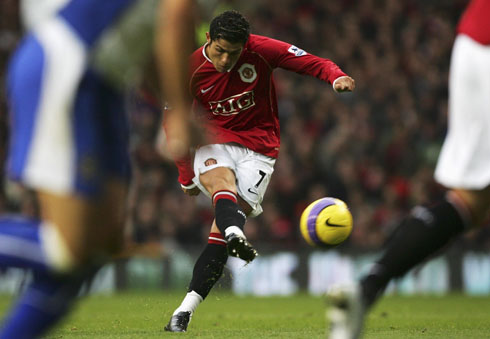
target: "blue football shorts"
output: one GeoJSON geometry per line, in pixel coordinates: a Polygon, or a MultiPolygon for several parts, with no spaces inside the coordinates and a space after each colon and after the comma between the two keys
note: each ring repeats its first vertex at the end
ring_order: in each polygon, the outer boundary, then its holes
{"type": "Polygon", "coordinates": [[[111,87],[89,67],[89,55],[86,45],[66,23],[63,19],[54,18],[23,40],[13,57],[9,66],[7,85],[10,110],[10,139],[7,172],[11,179],[23,182],[28,187],[61,195],[72,194],[91,196],[98,194],[109,178],[128,180],[130,173],[130,165],[128,153],[128,129],[122,94],[111,87]]]}

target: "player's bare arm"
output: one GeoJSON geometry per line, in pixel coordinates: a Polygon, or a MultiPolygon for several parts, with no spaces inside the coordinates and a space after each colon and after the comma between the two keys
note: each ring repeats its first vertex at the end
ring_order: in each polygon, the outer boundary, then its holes
{"type": "Polygon", "coordinates": [[[190,120],[190,106],[191,100],[187,89],[188,69],[187,57],[192,52],[194,37],[194,0],[164,0],[161,5],[159,11],[155,44],[161,82],[165,97],[170,98],[172,109],[166,118],[166,127],[167,141],[163,154],[172,158],[181,157],[187,153],[191,143],[190,120]]]}

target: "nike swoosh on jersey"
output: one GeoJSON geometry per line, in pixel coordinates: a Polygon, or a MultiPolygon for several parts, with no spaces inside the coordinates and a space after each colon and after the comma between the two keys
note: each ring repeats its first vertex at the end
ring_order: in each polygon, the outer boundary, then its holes
{"type": "Polygon", "coordinates": [[[201,93],[203,94],[207,92],[213,88],[215,86],[213,85],[210,87],[205,89],[201,89],[201,93]]]}
{"type": "Polygon", "coordinates": [[[329,222],[330,218],[329,218],[326,220],[326,224],[331,227],[345,227],[345,225],[331,223],[329,222]]]}
{"type": "Polygon", "coordinates": [[[254,191],[251,190],[251,188],[249,188],[248,191],[249,192],[253,194],[258,195],[258,193],[254,191]]]}

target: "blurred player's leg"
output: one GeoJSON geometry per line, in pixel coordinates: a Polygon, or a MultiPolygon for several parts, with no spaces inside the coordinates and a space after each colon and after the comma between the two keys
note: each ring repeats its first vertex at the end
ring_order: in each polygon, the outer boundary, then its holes
{"type": "Polygon", "coordinates": [[[0,221],[0,238],[2,242],[0,249],[0,267],[25,267],[34,269],[34,280],[21,297],[7,319],[0,334],[0,338],[31,338],[40,336],[48,328],[66,314],[69,307],[77,296],[80,285],[91,272],[80,271],[81,268],[92,267],[101,264],[121,247],[126,188],[124,183],[118,181],[112,182],[110,179],[102,197],[94,201],[72,196],[60,196],[44,193],[40,194],[40,203],[44,221],[40,224],[35,222],[28,223],[20,218],[17,223],[12,223],[17,219],[6,219],[7,223],[0,221]],[[11,231],[17,227],[16,233],[11,231]]]}
{"type": "Polygon", "coordinates": [[[361,282],[364,300],[368,308],[381,295],[388,282],[392,279],[403,275],[418,264],[441,249],[457,236],[462,233],[465,228],[464,219],[451,202],[446,200],[429,208],[419,206],[413,209],[411,214],[398,226],[393,235],[387,242],[383,256],[377,261],[372,270],[361,282]]]}
{"type": "Polygon", "coordinates": [[[88,198],[77,196],[71,196],[57,195],[44,192],[39,194],[42,218],[51,224],[56,226],[58,235],[62,238],[74,259],[76,266],[82,266],[86,264],[91,264],[91,260],[96,256],[102,259],[120,250],[122,245],[123,230],[125,211],[127,187],[126,182],[119,179],[108,179],[100,196],[88,198]]]}
{"type": "Polygon", "coordinates": [[[328,315],[331,326],[331,338],[358,338],[362,327],[364,314],[382,295],[388,283],[395,278],[401,277],[417,265],[434,255],[465,231],[478,225],[477,221],[481,221],[486,213],[486,208],[490,203],[490,188],[480,191],[464,191],[465,200],[460,193],[449,191],[446,199],[430,207],[419,206],[414,208],[411,214],[400,223],[386,243],[383,255],[374,265],[370,272],[361,279],[359,286],[353,287],[345,286],[334,289],[328,293],[331,304],[331,308],[328,315]]]}
{"type": "Polygon", "coordinates": [[[369,308],[382,293],[387,284],[391,279],[402,276],[415,266],[436,253],[463,232],[471,228],[478,227],[487,213],[487,207],[490,203],[490,187],[480,191],[459,190],[448,191],[447,199],[430,208],[418,207],[414,208],[411,215],[405,219],[395,231],[394,235],[388,240],[384,254],[368,275],[361,280],[362,291],[365,304],[369,308]]]}
{"type": "Polygon", "coordinates": [[[32,281],[29,285],[7,317],[6,321],[0,333],[0,338],[36,338],[42,335],[52,324],[57,322],[59,318],[63,316],[75,299],[81,285],[82,280],[72,282],[67,279],[50,275],[43,275],[36,273],[32,281]]]}
{"type": "Polygon", "coordinates": [[[327,321],[330,325],[328,338],[333,339],[355,339],[360,337],[366,309],[362,301],[361,294],[359,286],[354,284],[350,285],[344,285],[335,287],[327,292],[329,308],[327,312],[327,321]]]}
{"type": "Polygon", "coordinates": [[[82,273],[70,276],[46,274],[37,272],[33,274],[33,281],[29,285],[7,317],[5,324],[0,332],[0,338],[37,338],[48,330],[52,325],[57,323],[59,319],[66,315],[76,298],[85,279],[96,273],[96,268],[90,272],[82,273]]]}
{"type": "Polygon", "coordinates": [[[327,315],[330,323],[330,339],[352,339],[360,337],[364,314],[383,293],[389,281],[394,278],[402,276],[418,264],[441,249],[464,230],[463,220],[452,204],[446,200],[430,208],[419,206],[413,209],[412,213],[401,222],[387,242],[381,259],[376,262],[371,270],[361,281],[359,286],[340,286],[328,292],[328,299],[331,305],[327,315]]]}
{"type": "MultiPolygon", "coordinates": [[[[13,217],[9,216],[0,218],[0,267],[4,268],[9,267],[29,268],[41,272],[49,270],[51,266],[56,266],[56,263],[51,263],[41,244],[42,234],[56,232],[51,226],[43,224],[40,220],[36,220],[19,217],[13,217]]],[[[65,261],[71,260],[65,257],[65,261]]]]}

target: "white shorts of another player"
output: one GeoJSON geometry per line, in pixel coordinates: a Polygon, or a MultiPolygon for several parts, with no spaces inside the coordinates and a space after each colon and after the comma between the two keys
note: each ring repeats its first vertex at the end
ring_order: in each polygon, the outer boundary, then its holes
{"type": "Polygon", "coordinates": [[[482,189],[490,184],[490,46],[481,45],[466,35],[458,35],[453,47],[450,69],[449,86],[449,111],[448,132],[441,151],[435,173],[435,179],[447,188],[482,189]]]}
{"type": "Polygon", "coordinates": [[[194,160],[194,169],[196,176],[193,180],[203,193],[210,197],[210,193],[202,186],[198,179],[200,175],[218,167],[223,167],[230,168],[235,174],[236,178],[238,195],[252,207],[251,217],[259,216],[263,210],[261,204],[273,172],[276,159],[253,151],[243,146],[232,143],[228,144],[213,144],[200,147],[196,152],[194,160]]]}

